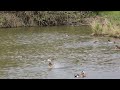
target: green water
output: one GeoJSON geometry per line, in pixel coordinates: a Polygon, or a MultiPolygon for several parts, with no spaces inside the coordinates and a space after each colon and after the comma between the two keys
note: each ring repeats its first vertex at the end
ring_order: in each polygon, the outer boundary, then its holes
{"type": "MultiPolygon", "coordinates": [[[[113,39],[105,37],[94,37],[90,36],[91,32],[90,28],[86,26],[76,27],[72,27],[60,26],[58,27],[36,27],[26,28],[28,27],[22,28],[9,28],[5,29],[1,28],[0,31],[0,78],[11,79],[20,79],[18,78],[27,79],[32,78],[32,79],[36,78],[39,79],[48,79],[48,78],[52,79],[56,78],[61,79],[74,79],[74,74],[76,73],[80,73],[83,69],[87,74],[88,75],[84,78],[120,78],[120,55],[120,51],[115,51],[111,49],[114,48],[114,43],[108,43],[107,40],[109,39],[113,40],[113,39]],[[47,60],[48,59],[53,59],[54,64],[55,62],[54,68],[50,69],[48,67],[48,63],[43,61],[47,60]],[[98,42],[94,43],[95,40],[98,40],[98,42]]],[[[117,44],[120,45],[119,40],[116,40],[117,44]]]]}

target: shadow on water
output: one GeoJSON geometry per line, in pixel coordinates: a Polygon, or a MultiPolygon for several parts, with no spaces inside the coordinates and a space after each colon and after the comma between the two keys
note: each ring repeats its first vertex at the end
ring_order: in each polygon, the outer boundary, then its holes
{"type": "MultiPolygon", "coordinates": [[[[88,74],[87,75],[84,79],[93,78],[120,78],[119,71],[120,73],[120,50],[113,50],[116,44],[120,46],[120,40],[106,37],[96,37],[90,36],[91,32],[90,28],[85,26],[77,27],[71,27],[62,26],[58,27],[46,27],[18,28],[14,28],[0,29],[0,42],[1,40],[0,47],[0,78],[19,78],[28,79],[26,78],[50,79],[48,78],[55,79],[57,78],[62,79],[75,79],[74,76],[75,73],[81,73],[79,72],[84,71],[88,74]],[[53,59],[54,64],[54,68],[49,68],[47,60],[49,59],[53,59]],[[115,44],[107,41],[109,39],[116,42],[115,44]]],[[[77,78],[80,79],[82,78],[77,78]]]]}

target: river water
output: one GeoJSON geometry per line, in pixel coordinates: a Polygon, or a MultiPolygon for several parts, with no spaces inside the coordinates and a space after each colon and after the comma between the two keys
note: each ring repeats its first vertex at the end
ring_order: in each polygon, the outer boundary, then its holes
{"type": "Polygon", "coordinates": [[[5,29],[1,28],[0,31],[0,79],[120,79],[120,50],[114,50],[115,45],[120,45],[120,40],[107,37],[95,37],[90,35],[92,30],[88,27],[84,26],[79,27],[75,27],[71,26],[72,27],[64,26],[60,26],[58,27],[33,27],[27,28],[29,27],[19,28],[7,28],[5,29]],[[86,77],[82,78],[75,78],[74,75],[78,73],[78,75],[81,71],[85,71],[86,75],[86,77]],[[54,66],[52,69],[49,68],[47,60],[49,59],[53,60],[54,66]],[[108,42],[109,39],[116,42],[115,44],[112,42],[108,42]],[[96,41],[98,42],[93,42],[96,41]]]}

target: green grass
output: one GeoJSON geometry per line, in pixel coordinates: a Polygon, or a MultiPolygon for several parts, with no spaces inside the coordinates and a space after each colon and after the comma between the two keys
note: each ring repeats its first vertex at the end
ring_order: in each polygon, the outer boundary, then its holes
{"type": "Polygon", "coordinates": [[[98,13],[100,14],[99,15],[93,19],[93,20],[90,24],[92,28],[93,32],[93,35],[105,35],[103,36],[107,35],[107,36],[120,38],[120,11],[102,11],[98,13]]]}

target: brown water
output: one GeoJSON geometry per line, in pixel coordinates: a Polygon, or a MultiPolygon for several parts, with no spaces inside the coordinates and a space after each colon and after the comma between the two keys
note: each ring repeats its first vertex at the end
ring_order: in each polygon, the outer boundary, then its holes
{"type": "Polygon", "coordinates": [[[118,50],[113,50],[115,46],[116,45],[120,45],[120,40],[110,38],[106,37],[94,37],[90,36],[91,32],[90,28],[85,26],[83,27],[70,27],[62,26],[64,27],[59,26],[61,27],[46,27],[24,28],[14,28],[0,29],[0,78],[3,79],[56,79],[120,79],[120,51],[118,50]],[[82,78],[74,78],[74,74],[79,73],[82,71],[86,71],[86,77],[82,78]],[[48,63],[43,61],[47,60],[48,59],[53,59],[54,65],[55,66],[51,69],[48,68],[48,63]],[[107,42],[108,39],[115,40],[116,44],[107,42]],[[94,42],[95,40],[99,41],[95,43],[94,42]]]}

